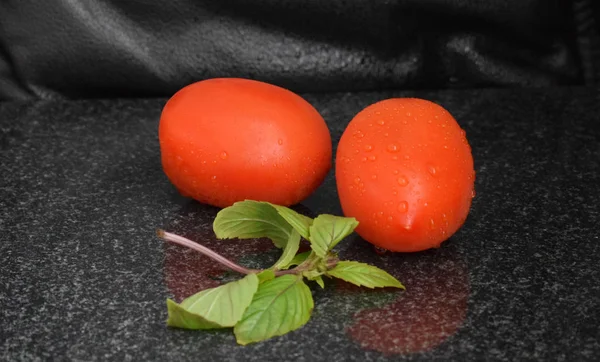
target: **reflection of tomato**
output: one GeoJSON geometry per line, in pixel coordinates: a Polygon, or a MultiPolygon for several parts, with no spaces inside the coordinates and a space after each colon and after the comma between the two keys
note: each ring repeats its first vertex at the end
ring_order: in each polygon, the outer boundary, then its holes
{"type": "Polygon", "coordinates": [[[339,143],[336,160],[336,179],[340,201],[345,215],[355,217],[360,223],[356,231],[366,240],[380,247],[394,251],[406,252],[419,251],[438,246],[458,230],[465,220],[470,208],[474,183],[474,171],[471,150],[464,133],[450,113],[437,104],[425,100],[408,99],[388,99],[369,106],[355,116],[344,132],[339,143]]]}
{"type": "Polygon", "coordinates": [[[159,129],[159,137],[163,169],[173,184],[185,195],[214,206],[224,207],[245,199],[267,201],[286,206],[297,203],[305,198],[318,187],[331,167],[332,146],[329,131],[323,119],[311,105],[299,96],[289,91],[270,84],[245,79],[221,78],[198,82],[183,88],[168,101],[162,112],[159,129]]]}
{"type": "Polygon", "coordinates": [[[354,315],[354,322],[346,332],[364,348],[378,351],[388,354],[404,354],[427,351],[433,349],[455,333],[463,323],[466,317],[469,294],[468,274],[464,261],[434,257],[435,260],[427,260],[420,263],[418,259],[406,261],[397,271],[407,288],[397,300],[382,307],[362,310],[354,315]]]}

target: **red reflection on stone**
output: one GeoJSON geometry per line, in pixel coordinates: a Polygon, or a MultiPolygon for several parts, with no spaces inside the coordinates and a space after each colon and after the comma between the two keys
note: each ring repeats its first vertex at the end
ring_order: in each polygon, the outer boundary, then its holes
{"type": "Polygon", "coordinates": [[[393,302],[383,307],[362,310],[353,316],[354,323],[347,329],[347,333],[364,348],[390,354],[406,354],[427,351],[439,345],[458,330],[466,317],[469,289],[468,275],[466,266],[463,261],[449,260],[438,260],[433,263],[429,262],[407,263],[394,273],[403,282],[407,289],[393,302]]]}

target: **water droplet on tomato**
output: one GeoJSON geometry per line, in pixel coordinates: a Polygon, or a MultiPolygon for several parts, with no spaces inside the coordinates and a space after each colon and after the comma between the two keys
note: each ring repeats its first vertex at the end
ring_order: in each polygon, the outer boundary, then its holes
{"type": "Polygon", "coordinates": [[[387,220],[390,224],[393,220],[393,217],[392,216],[388,216],[387,220]]]}
{"type": "Polygon", "coordinates": [[[384,133],[384,136],[387,137],[389,136],[389,133],[385,132],[387,133],[384,133]]]}
{"type": "Polygon", "coordinates": [[[384,216],[384,212],[383,211],[379,211],[378,214],[379,217],[383,217],[384,216]]]}
{"type": "Polygon", "coordinates": [[[355,136],[353,137],[359,138],[359,139],[364,137],[364,134],[360,131],[356,131],[353,135],[355,136]]]}
{"type": "Polygon", "coordinates": [[[373,174],[371,178],[375,180],[376,178],[377,180],[377,175],[375,174],[373,174]]]}
{"type": "Polygon", "coordinates": [[[396,144],[391,144],[387,146],[387,150],[390,152],[396,152],[400,149],[399,148],[396,144]]]}
{"type": "Polygon", "coordinates": [[[436,176],[437,171],[435,167],[433,165],[429,165],[428,167],[428,171],[432,176],[436,176]]]}
{"type": "Polygon", "coordinates": [[[430,219],[429,226],[431,230],[435,229],[435,221],[432,219],[430,219]]]}
{"type": "Polygon", "coordinates": [[[376,156],[374,155],[372,155],[367,158],[371,161],[375,161],[376,160],[376,156]]]}
{"type": "Polygon", "coordinates": [[[399,177],[398,177],[397,181],[400,186],[407,186],[409,183],[408,179],[405,178],[407,177],[401,176],[399,177]]]}
{"type": "Polygon", "coordinates": [[[354,183],[359,184],[361,180],[360,177],[357,177],[354,179],[354,183]]]}
{"type": "Polygon", "coordinates": [[[278,144],[281,145],[283,145],[283,139],[279,138],[278,140],[278,144]]]}
{"type": "Polygon", "coordinates": [[[226,151],[223,151],[222,153],[221,151],[220,158],[224,160],[227,159],[228,155],[226,151]]]}
{"type": "Polygon", "coordinates": [[[366,162],[367,161],[367,157],[363,157],[362,156],[361,161],[366,162]]]}
{"type": "Polygon", "coordinates": [[[218,176],[214,175],[210,178],[214,181],[218,178],[216,177],[218,176]]]}
{"type": "Polygon", "coordinates": [[[471,195],[473,199],[476,195],[476,192],[474,188],[473,187],[471,195]]]}
{"type": "Polygon", "coordinates": [[[385,123],[385,121],[383,120],[379,120],[378,119],[377,124],[383,126],[385,123]]]}
{"type": "Polygon", "coordinates": [[[372,145],[366,145],[364,148],[364,150],[368,152],[373,150],[373,149],[372,145]]]}
{"type": "Polygon", "coordinates": [[[404,213],[408,211],[408,205],[407,201],[401,201],[398,205],[397,209],[400,213],[404,213]]]}
{"type": "Polygon", "coordinates": [[[411,112],[407,112],[406,115],[406,116],[410,117],[412,115],[411,112]]]}

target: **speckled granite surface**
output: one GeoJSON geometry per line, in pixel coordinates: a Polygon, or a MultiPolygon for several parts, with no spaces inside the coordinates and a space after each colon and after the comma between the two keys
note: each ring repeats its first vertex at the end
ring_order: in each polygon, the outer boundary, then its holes
{"type": "MultiPolygon", "coordinates": [[[[248,266],[260,265],[275,257],[268,242],[215,242],[210,225],[217,210],[179,197],[161,171],[156,133],[159,115],[165,100],[66,101],[0,104],[0,360],[226,360],[231,361],[250,360],[406,360],[423,361],[446,360],[594,360],[600,353],[600,244],[598,227],[600,203],[600,90],[571,87],[567,89],[461,91],[429,93],[381,93],[306,95],[329,123],[336,144],[347,121],[366,104],[394,95],[415,95],[439,102],[450,110],[466,130],[473,149],[478,174],[473,209],[464,227],[438,250],[406,255],[378,255],[356,235],[343,244],[342,256],[374,263],[398,277],[408,287],[406,292],[364,290],[329,281],[327,290],[313,288],[316,307],[308,326],[282,337],[245,347],[237,346],[230,332],[194,332],[166,329],[166,297],[180,298],[233,276],[199,256],[156,239],[157,226],[195,238],[248,266]]],[[[308,213],[340,213],[332,173],[320,189],[300,206],[308,213]]]]}

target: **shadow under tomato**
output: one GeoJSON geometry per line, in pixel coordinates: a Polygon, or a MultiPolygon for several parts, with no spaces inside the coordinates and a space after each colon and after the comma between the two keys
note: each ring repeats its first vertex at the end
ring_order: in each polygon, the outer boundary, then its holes
{"type": "Polygon", "coordinates": [[[352,323],[346,328],[347,335],[365,349],[374,350],[387,354],[407,354],[431,350],[442,343],[458,331],[466,318],[468,299],[470,293],[468,271],[466,264],[451,245],[437,249],[413,254],[387,254],[383,256],[364,250],[366,243],[356,243],[342,255],[344,259],[359,259],[379,266],[398,278],[407,287],[406,291],[397,294],[397,298],[381,306],[363,309],[354,314],[352,323]],[[365,255],[369,255],[371,260],[365,260],[365,255]]]}

